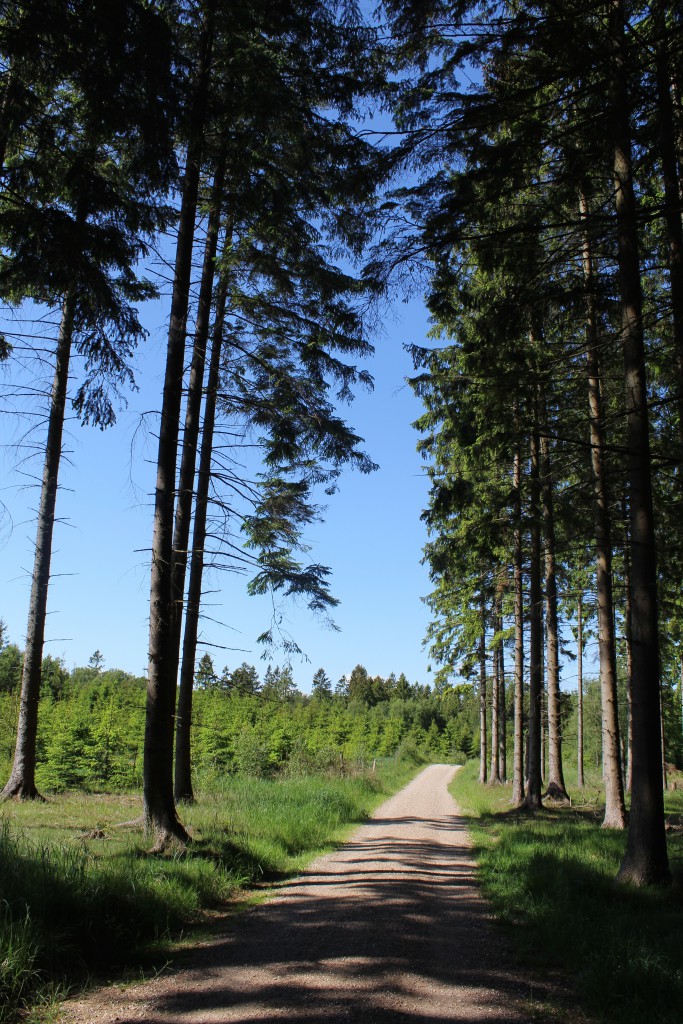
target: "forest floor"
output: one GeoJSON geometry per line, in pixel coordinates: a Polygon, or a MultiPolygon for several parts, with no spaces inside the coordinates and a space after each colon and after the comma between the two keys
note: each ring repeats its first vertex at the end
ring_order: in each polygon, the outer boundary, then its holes
{"type": "Polygon", "coordinates": [[[64,1002],[59,1020],[67,1024],[218,1024],[233,1022],[277,1021],[281,1024],[417,1024],[421,1022],[515,1024],[558,1019],[551,1006],[564,1002],[563,986],[555,978],[521,977],[502,929],[496,926],[476,883],[474,859],[465,820],[447,790],[456,768],[432,764],[385,804],[338,850],[315,861],[304,874],[278,888],[272,898],[219,926],[212,936],[183,954],[171,973],[123,988],[113,985],[64,1002]]]}

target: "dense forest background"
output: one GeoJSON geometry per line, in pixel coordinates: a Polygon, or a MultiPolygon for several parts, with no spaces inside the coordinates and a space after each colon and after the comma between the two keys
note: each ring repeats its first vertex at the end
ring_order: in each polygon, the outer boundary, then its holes
{"type": "MultiPolygon", "coordinates": [[[[345,775],[369,769],[376,758],[415,759],[416,763],[438,761],[461,764],[480,755],[479,695],[475,686],[466,682],[434,688],[408,681],[404,674],[372,677],[360,664],[334,685],[321,668],[303,683],[304,670],[297,671],[298,684],[312,692],[301,692],[290,667],[267,666],[260,679],[258,669],[245,663],[233,670],[216,671],[210,656],[202,656],[196,673],[192,732],[193,768],[200,790],[232,775],[268,778],[309,775],[345,775]]],[[[115,669],[105,669],[100,653],[95,651],[89,665],[68,670],[60,659],[49,657],[43,660],[36,775],[40,788],[50,793],[80,788],[95,792],[139,790],[142,780],[146,680],[115,669]]],[[[22,653],[16,645],[6,643],[0,650],[0,772],[9,772],[13,754],[20,687],[22,653]]],[[[601,716],[599,680],[591,676],[584,681],[584,754],[589,787],[599,786],[601,760],[601,716]]],[[[576,782],[578,731],[576,691],[562,691],[562,735],[569,782],[576,782]]],[[[665,740],[668,762],[683,767],[680,693],[672,692],[664,703],[665,740]]],[[[512,745],[514,686],[510,680],[506,687],[504,722],[508,744],[512,745]]],[[[620,713],[625,735],[627,722],[626,700],[621,700],[620,713]]]]}

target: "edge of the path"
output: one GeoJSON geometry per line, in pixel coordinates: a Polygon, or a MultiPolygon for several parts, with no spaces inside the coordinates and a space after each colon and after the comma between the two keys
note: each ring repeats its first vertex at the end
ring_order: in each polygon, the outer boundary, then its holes
{"type": "MultiPolygon", "coordinates": [[[[421,767],[409,781],[380,803],[364,822],[351,824],[333,850],[314,855],[303,870],[283,880],[271,881],[242,890],[233,900],[213,913],[208,921],[171,948],[172,962],[168,961],[161,970],[155,969],[148,978],[139,976],[96,984],[89,990],[76,993],[59,1007],[59,1019],[66,1024],[87,1021],[107,1021],[119,1019],[112,1015],[118,1002],[126,999],[126,993],[139,993],[143,999],[154,999],[167,982],[172,983],[173,976],[185,971],[201,970],[202,956],[232,933],[240,920],[257,906],[285,895],[288,887],[318,873],[326,861],[335,857],[372,820],[392,817],[392,808],[412,787],[419,786],[423,776],[439,767],[448,769],[447,775],[440,780],[448,794],[453,813],[458,819],[457,825],[462,846],[466,848],[465,856],[471,868],[471,880],[484,909],[486,918],[497,932],[495,914],[479,883],[474,846],[468,825],[468,817],[458,805],[448,789],[460,766],[434,764],[421,767]]],[[[559,1003],[564,1003],[562,980],[554,977],[535,977],[532,984],[527,984],[528,967],[520,970],[520,990],[531,1020],[553,1021],[559,1024],[569,1019],[559,1003]]],[[[510,936],[498,931],[498,938],[507,955],[511,952],[510,936]]]]}

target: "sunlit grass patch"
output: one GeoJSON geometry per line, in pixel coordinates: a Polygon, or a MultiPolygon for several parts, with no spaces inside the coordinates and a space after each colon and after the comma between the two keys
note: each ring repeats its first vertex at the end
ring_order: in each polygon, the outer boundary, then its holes
{"type": "Polygon", "coordinates": [[[28,1019],[38,1001],[48,1005],[55,991],[94,976],[117,976],[126,967],[167,960],[172,939],[205,923],[207,909],[224,908],[248,886],[297,873],[319,853],[334,847],[386,797],[394,792],[418,770],[414,763],[389,760],[373,771],[358,772],[354,777],[262,779],[228,777],[199,793],[197,802],[180,810],[194,840],[188,849],[164,856],[150,854],[138,823],[143,809],[139,796],[66,794],[50,798],[44,803],[7,803],[0,812],[0,1024],[28,1019]]]}
{"type": "MultiPolygon", "coordinates": [[[[683,1001],[683,904],[680,881],[668,890],[637,890],[619,885],[614,881],[625,847],[626,833],[601,828],[601,814],[593,802],[562,808],[548,808],[533,816],[510,809],[510,787],[479,787],[474,762],[456,776],[452,788],[456,800],[469,813],[482,885],[500,920],[510,927],[514,946],[522,962],[535,969],[542,967],[562,970],[574,977],[584,1009],[597,1020],[633,1024],[651,1021],[661,1024],[681,1024],[683,1001]]],[[[669,850],[674,871],[682,864],[683,842],[680,832],[669,831],[669,850]]],[[[675,814],[681,795],[673,792],[667,800],[669,814],[675,814]]]]}

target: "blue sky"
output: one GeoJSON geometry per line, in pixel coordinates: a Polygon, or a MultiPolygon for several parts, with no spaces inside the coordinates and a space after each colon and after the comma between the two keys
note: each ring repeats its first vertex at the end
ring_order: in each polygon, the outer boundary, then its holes
{"type": "MultiPolygon", "coordinates": [[[[375,379],[374,393],[361,392],[344,413],[381,469],[368,476],[345,472],[338,493],[329,498],[325,522],[308,530],[309,558],[332,568],[331,590],[341,603],[333,615],[340,632],[331,631],[303,607],[287,601],[276,609],[283,630],[297,642],[310,661],[293,656],[292,667],[298,688],[308,691],[314,670],[322,666],[334,682],[360,662],[373,674],[405,673],[412,682],[430,682],[427,653],[421,648],[429,613],[420,598],[430,589],[426,571],[420,562],[425,533],[419,517],[428,497],[423,465],[415,450],[417,435],[410,425],[421,409],[405,380],[413,370],[403,344],[423,341],[429,326],[423,304],[416,300],[387,308],[383,336],[375,338],[376,354],[368,366],[375,379]]],[[[142,674],[147,663],[149,562],[152,525],[151,499],[156,451],[152,412],[160,407],[167,327],[162,313],[155,304],[147,313],[148,340],[136,355],[138,391],[128,395],[128,408],[120,411],[116,427],[104,432],[69,421],[60,480],[45,653],[63,657],[68,667],[85,664],[96,648],[102,652],[107,666],[142,674]]],[[[35,480],[41,471],[40,447],[44,434],[33,399],[8,400],[16,382],[32,385],[50,377],[50,368],[32,361],[21,371],[18,357],[0,369],[0,436],[2,467],[0,497],[6,508],[0,524],[0,617],[6,622],[10,639],[22,646],[26,625],[37,499],[35,480]],[[36,454],[16,443],[26,440],[36,445],[36,454]]],[[[208,579],[207,614],[201,636],[217,667],[235,667],[245,660],[265,671],[256,637],[270,625],[273,609],[268,599],[247,597],[245,577],[212,572],[208,579]]]]}

